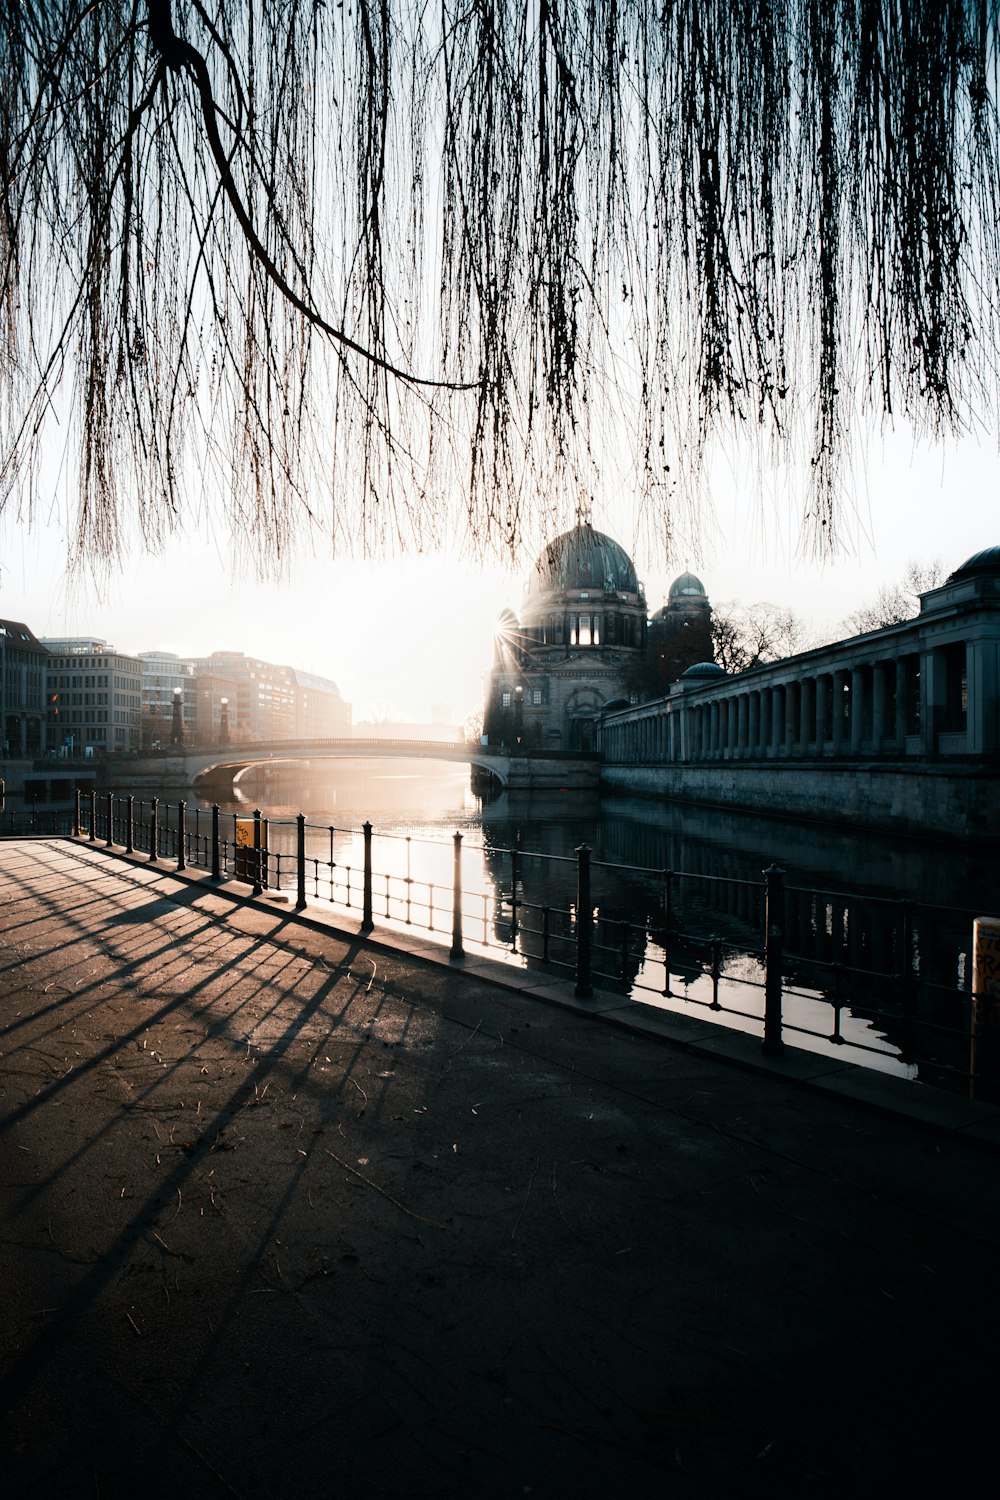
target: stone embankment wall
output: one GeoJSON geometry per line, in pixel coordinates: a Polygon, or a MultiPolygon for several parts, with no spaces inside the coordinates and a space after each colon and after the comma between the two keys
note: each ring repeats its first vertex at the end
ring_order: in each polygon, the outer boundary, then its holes
{"type": "Polygon", "coordinates": [[[759,812],[832,825],[852,824],[894,832],[978,842],[995,841],[1000,830],[1000,769],[995,760],[989,763],[972,762],[939,766],[870,762],[768,765],[732,763],[697,765],[634,766],[606,765],[601,770],[601,788],[606,791],[759,812]]]}

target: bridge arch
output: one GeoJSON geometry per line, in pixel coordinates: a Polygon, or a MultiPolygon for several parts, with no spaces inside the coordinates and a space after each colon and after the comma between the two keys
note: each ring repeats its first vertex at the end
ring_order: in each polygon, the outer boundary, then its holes
{"type": "MultiPolygon", "coordinates": [[[[463,744],[375,738],[353,738],[316,741],[277,741],[219,747],[211,750],[174,752],[155,759],[158,767],[168,762],[173,773],[179,772],[193,784],[228,773],[234,778],[249,766],[273,763],[345,758],[421,758],[463,763],[482,770],[494,778],[502,789],[509,785],[510,757],[463,744]]],[[[150,764],[143,769],[154,770],[151,757],[150,764]]]]}

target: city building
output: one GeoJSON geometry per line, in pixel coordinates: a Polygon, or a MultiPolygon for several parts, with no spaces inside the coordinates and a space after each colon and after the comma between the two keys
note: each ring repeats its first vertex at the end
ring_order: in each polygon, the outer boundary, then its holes
{"type": "Polygon", "coordinates": [[[295,698],[295,737],[302,739],[325,739],[349,736],[351,732],[351,707],[342,698],[335,682],[316,675],[289,668],[292,679],[295,698]]]}
{"type": "Polygon", "coordinates": [[[92,638],[43,638],[41,642],[48,652],[46,667],[46,689],[48,717],[48,747],[70,755],[97,756],[140,749],[142,674],[140,659],[117,651],[105,641],[92,638]]]}
{"type": "Polygon", "coordinates": [[[141,702],[142,706],[141,735],[143,748],[164,748],[176,743],[192,743],[197,735],[197,695],[194,670],[189,662],[181,660],[176,654],[162,651],[139,652],[141,667],[141,702]]]}
{"type": "Polygon", "coordinates": [[[191,669],[197,672],[194,679],[196,698],[195,741],[202,745],[230,743],[232,736],[237,699],[237,685],[235,679],[220,672],[191,669]]]}
{"type": "Polygon", "coordinates": [[[688,572],[673,583],[666,606],[648,623],[645,593],[631,560],[620,544],[583,521],[544,547],[526,584],[520,617],[507,610],[499,617],[484,713],[484,732],[490,745],[522,746],[528,749],[583,751],[597,750],[598,721],[609,708],[638,701],[681,675],[686,666],[711,654],[711,608],[702,584],[688,572]]]}
{"type": "Polygon", "coordinates": [[[0,618],[0,747],[4,756],[12,758],[35,757],[42,753],[46,744],[46,665],[49,654],[25,624],[0,618]]]}
{"type": "Polygon", "coordinates": [[[241,652],[219,651],[192,663],[197,681],[208,680],[205,703],[217,704],[221,722],[222,697],[227,697],[226,712],[228,727],[225,739],[242,744],[265,741],[333,738],[350,734],[351,710],[333,681],[286,666],[270,663],[241,652]],[[222,682],[233,685],[233,694],[217,691],[222,682]]]}

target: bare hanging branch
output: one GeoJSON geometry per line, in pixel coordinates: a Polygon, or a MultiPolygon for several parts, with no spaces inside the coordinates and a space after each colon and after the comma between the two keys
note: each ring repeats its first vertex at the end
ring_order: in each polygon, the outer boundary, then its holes
{"type": "Polygon", "coordinates": [[[66,0],[10,2],[0,6],[0,502],[25,514],[71,470],[80,556],[118,556],[137,532],[151,545],[203,504],[218,506],[263,556],[280,556],[299,527],[318,527],[339,545],[426,547],[460,525],[475,546],[517,550],[559,511],[632,486],[663,538],[693,528],[703,454],[714,438],[761,441],[812,471],[801,505],[805,538],[831,546],[843,505],[840,469],[853,426],[903,417],[934,433],[997,420],[1000,293],[1000,133],[997,114],[997,0],[535,0],[525,6],[485,0],[66,0]]]}

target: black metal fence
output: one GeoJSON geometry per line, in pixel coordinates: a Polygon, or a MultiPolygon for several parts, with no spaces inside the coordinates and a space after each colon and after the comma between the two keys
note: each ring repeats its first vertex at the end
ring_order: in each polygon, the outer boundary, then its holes
{"type": "Polygon", "coordinates": [[[466,848],[459,832],[449,842],[378,831],[368,821],[358,830],[311,824],[302,813],[292,820],[241,815],[104,792],[78,794],[73,816],[35,809],[6,814],[3,832],[65,832],[177,866],[194,866],[293,902],[297,910],[314,902],[355,913],[364,931],[378,924],[422,929],[448,945],[451,958],[460,962],[469,946],[503,952],[528,966],[571,976],[577,996],[590,996],[595,983],[638,999],[759,1033],[765,1054],[780,1056],[785,1040],[907,1073],[937,1085],[978,1095],[995,1092],[1000,1050],[992,1020],[993,998],[972,993],[972,929],[979,911],[796,886],[774,865],[754,881],[598,861],[584,844],[571,857],[500,848],[466,848]],[[481,877],[477,880],[466,859],[472,853],[481,877]]]}
{"type": "Polygon", "coordinates": [[[13,795],[5,793],[4,782],[0,778],[0,836],[63,835],[69,834],[73,827],[73,814],[66,809],[43,804],[36,796],[13,795]]]}

